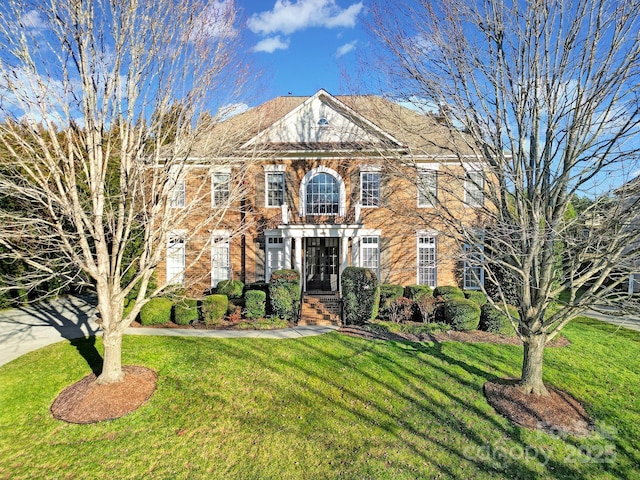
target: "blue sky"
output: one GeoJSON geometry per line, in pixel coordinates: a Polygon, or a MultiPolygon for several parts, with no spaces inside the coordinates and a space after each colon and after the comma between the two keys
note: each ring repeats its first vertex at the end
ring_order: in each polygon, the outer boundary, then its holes
{"type": "Polygon", "coordinates": [[[322,87],[333,94],[349,93],[353,91],[343,76],[346,71],[351,77],[357,73],[357,54],[359,49],[367,48],[367,41],[362,22],[367,10],[364,1],[346,0],[236,0],[236,4],[246,21],[245,38],[249,48],[249,58],[263,74],[263,87],[258,100],[262,101],[282,95],[311,95],[322,87]]]}

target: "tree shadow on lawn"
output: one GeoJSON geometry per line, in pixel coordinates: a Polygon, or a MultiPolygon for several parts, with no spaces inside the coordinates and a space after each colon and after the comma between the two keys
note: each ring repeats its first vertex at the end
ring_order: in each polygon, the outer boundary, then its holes
{"type": "Polygon", "coordinates": [[[83,297],[67,296],[43,301],[4,311],[0,315],[0,322],[4,323],[11,328],[3,328],[3,333],[0,337],[0,344],[12,344],[16,345],[20,342],[35,341],[44,337],[51,339],[51,343],[58,341],[56,337],[43,329],[53,328],[57,331],[60,340],[67,339],[87,363],[94,374],[99,375],[102,370],[103,359],[101,355],[96,348],[96,335],[99,329],[90,322],[95,319],[95,296],[88,295],[83,297]]]}
{"type": "Polygon", "coordinates": [[[227,349],[227,354],[258,365],[263,368],[285,375],[289,369],[295,369],[304,376],[340,389],[340,398],[331,395],[307,382],[299,395],[286,390],[278,393],[288,399],[287,403],[309,403],[309,396],[318,399],[317,405],[331,405],[333,409],[330,415],[345,422],[353,421],[353,417],[373,428],[382,428],[423,462],[454,478],[460,473],[448,466],[439,463],[424,448],[424,440],[431,442],[447,453],[452,462],[469,463],[486,472],[510,472],[519,478],[537,478],[539,473],[534,466],[521,462],[496,466],[495,462],[478,457],[469,445],[485,446],[492,440],[483,436],[476,429],[472,418],[457,417],[451,414],[452,410],[476,417],[487,423],[504,437],[513,437],[517,428],[499,421],[497,416],[489,415],[437,378],[445,374],[455,381],[453,385],[460,384],[477,390],[481,397],[481,385],[495,376],[444,354],[439,346],[388,341],[381,349],[381,343],[357,340],[337,334],[331,334],[344,350],[344,354],[335,354],[335,346],[325,349],[321,341],[295,340],[290,345],[295,353],[292,358],[275,358],[255,352],[246,342],[227,349]],[[404,416],[402,411],[395,411],[384,400],[390,396],[398,397],[436,422],[423,428],[404,416]],[[367,389],[335,379],[335,370],[323,367],[321,359],[327,358],[350,374],[355,373],[364,379],[369,388],[383,393],[376,396],[367,396],[367,389]],[[437,370],[440,374],[433,377],[421,375],[399,362],[398,358],[414,357],[421,354],[425,369],[437,370]],[[459,434],[459,441],[448,441],[448,435],[442,435],[442,425],[459,434]],[[483,380],[475,380],[462,373],[453,373],[445,364],[461,367],[464,372],[483,380]],[[358,359],[367,356],[360,366],[358,359]],[[319,365],[312,363],[314,358],[318,358],[319,365]]]}

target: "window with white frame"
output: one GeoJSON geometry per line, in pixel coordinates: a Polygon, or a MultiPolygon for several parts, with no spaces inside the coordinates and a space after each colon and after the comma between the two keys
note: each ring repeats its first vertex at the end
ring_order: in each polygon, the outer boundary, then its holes
{"type": "Polygon", "coordinates": [[[482,171],[470,170],[466,172],[465,189],[465,204],[472,207],[480,207],[484,205],[484,175],[482,171]]]}
{"type": "Polygon", "coordinates": [[[379,237],[375,236],[369,236],[360,238],[360,253],[361,267],[370,269],[375,272],[377,277],[379,278],[379,260],[380,256],[379,251],[379,237]]]}
{"type": "Polygon", "coordinates": [[[381,181],[380,172],[361,172],[361,198],[360,202],[363,207],[379,207],[381,203],[381,188],[380,190],[381,181]]]}
{"type": "Polygon", "coordinates": [[[169,204],[171,208],[181,208],[185,207],[186,203],[186,183],[184,177],[180,177],[175,180],[175,184],[171,190],[170,198],[170,202],[169,204]]]}
{"type": "Polygon", "coordinates": [[[266,265],[265,280],[269,282],[271,273],[274,271],[284,269],[285,264],[284,259],[284,239],[281,237],[267,237],[266,242],[266,265]]]}
{"type": "Polygon", "coordinates": [[[284,204],[285,194],[285,174],[282,172],[266,172],[266,199],[268,207],[279,207],[284,204]]]}
{"type": "Polygon", "coordinates": [[[185,238],[182,234],[174,233],[169,235],[167,243],[166,266],[166,279],[168,284],[177,284],[184,285],[185,280],[186,258],[185,238]]]}
{"type": "Polygon", "coordinates": [[[484,283],[484,269],[483,265],[484,261],[483,250],[482,244],[472,248],[469,244],[465,244],[463,248],[464,255],[463,268],[463,288],[466,290],[479,290],[484,283]]]}
{"type": "Polygon", "coordinates": [[[212,176],[212,206],[216,207],[220,206],[224,206],[227,202],[229,198],[230,192],[230,173],[214,173],[212,176]]]}
{"type": "Polygon", "coordinates": [[[437,198],[437,170],[418,170],[418,207],[422,208],[429,207],[435,207],[437,198]]]}
{"type": "Polygon", "coordinates": [[[332,174],[322,172],[316,174],[311,178],[306,187],[306,215],[334,215],[339,213],[340,201],[340,188],[337,180],[332,174]]]}
{"type": "Polygon", "coordinates": [[[225,235],[226,236],[212,236],[212,253],[211,276],[211,286],[215,288],[220,281],[230,279],[230,247],[229,236],[225,235]]]}
{"type": "Polygon", "coordinates": [[[417,240],[417,283],[420,285],[427,285],[432,287],[436,287],[436,237],[432,235],[420,235],[417,240]]]}

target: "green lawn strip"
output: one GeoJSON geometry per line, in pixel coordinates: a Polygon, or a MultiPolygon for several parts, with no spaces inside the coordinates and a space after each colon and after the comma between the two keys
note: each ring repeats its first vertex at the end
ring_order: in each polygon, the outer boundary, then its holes
{"type": "Polygon", "coordinates": [[[294,340],[220,339],[126,336],[123,363],[145,365],[159,372],[158,388],[148,403],[135,412],[118,420],[92,425],[71,425],[52,419],[47,409],[60,391],[92,370],[78,351],[92,352],[91,341],[57,344],[19,358],[0,369],[0,478],[94,478],[107,471],[112,478],[435,478],[631,478],[638,477],[640,424],[637,388],[640,383],[639,336],[601,323],[580,319],[565,330],[571,346],[546,350],[545,379],[582,400],[602,428],[593,438],[583,439],[526,431],[497,416],[482,396],[482,385],[487,380],[519,374],[522,347],[481,344],[442,343],[438,344],[368,341],[336,334],[294,340]],[[613,451],[604,455],[604,448],[613,445],[613,451]]]}

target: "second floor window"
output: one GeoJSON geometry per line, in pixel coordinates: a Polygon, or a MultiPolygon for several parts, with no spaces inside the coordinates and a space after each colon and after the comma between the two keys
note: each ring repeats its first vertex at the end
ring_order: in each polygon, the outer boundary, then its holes
{"type": "Polygon", "coordinates": [[[435,207],[437,198],[437,170],[423,170],[418,172],[418,207],[435,207]]]}
{"type": "Polygon", "coordinates": [[[465,202],[468,206],[475,207],[480,207],[484,205],[484,176],[482,171],[468,171],[466,175],[465,186],[465,202]]]}
{"type": "Polygon", "coordinates": [[[337,180],[331,175],[327,173],[317,173],[309,182],[306,188],[306,215],[334,215],[339,213],[340,189],[337,180]]]}
{"type": "Polygon", "coordinates": [[[229,199],[230,185],[230,174],[226,173],[215,173],[212,177],[212,206],[216,207],[225,205],[229,199]]]}
{"type": "Polygon", "coordinates": [[[170,208],[180,208],[185,207],[186,203],[186,184],[185,179],[186,178],[182,177],[177,179],[175,184],[171,191],[170,198],[170,208]]]}
{"type": "Polygon", "coordinates": [[[266,174],[266,183],[267,207],[278,207],[284,204],[284,196],[285,182],[284,173],[278,172],[266,174]]]}
{"type": "Polygon", "coordinates": [[[361,172],[361,205],[365,207],[376,207],[380,206],[380,173],[372,172],[361,172]]]}

